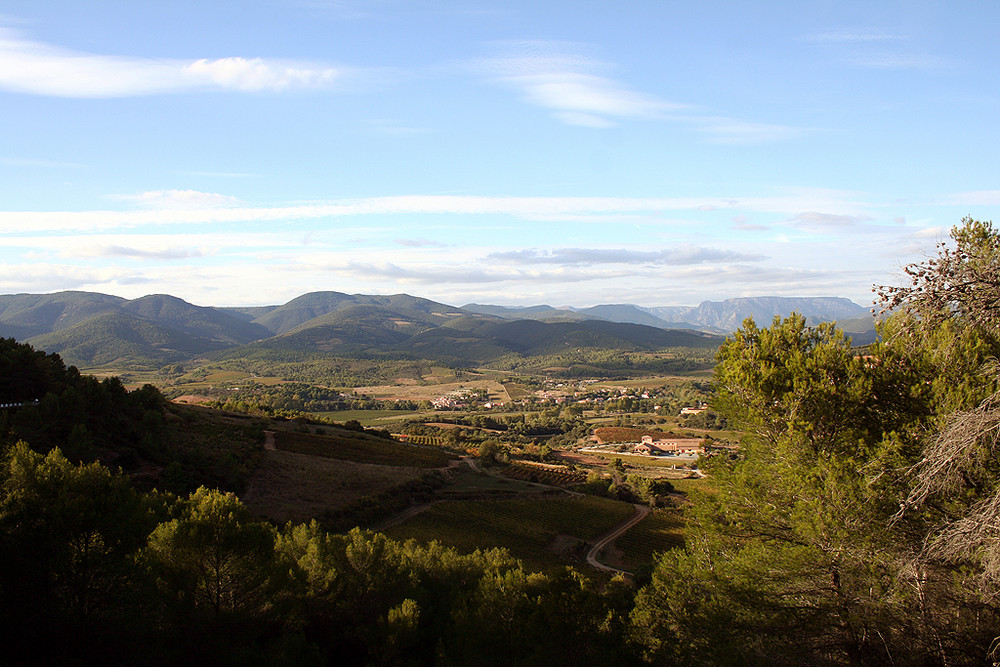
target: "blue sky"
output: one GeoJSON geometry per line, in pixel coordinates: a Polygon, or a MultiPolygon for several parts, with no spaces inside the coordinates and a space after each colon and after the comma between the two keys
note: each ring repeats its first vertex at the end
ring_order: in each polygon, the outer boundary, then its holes
{"type": "Polygon", "coordinates": [[[764,2],[384,0],[72,1],[6,0],[0,8],[0,293],[88,290],[130,297],[166,292],[201,305],[276,305],[307,291],[419,295],[448,303],[689,305],[739,296],[840,296],[870,304],[872,283],[895,283],[902,265],[923,259],[964,215],[993,220],[1000,201],[1000,70],[995,44],[1000,2],[764,2]]]}

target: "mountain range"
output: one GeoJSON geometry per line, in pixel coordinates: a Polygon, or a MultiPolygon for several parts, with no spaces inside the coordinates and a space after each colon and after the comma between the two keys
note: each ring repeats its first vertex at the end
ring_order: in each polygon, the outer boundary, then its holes
{"type": "Polygon", "coordinates": [[[456,307],[409,295],[351,295],[330,291],[307,293],[282,305],[253,307],[203,307],[169,295],[150,295],[131,300],[99,293],[69,291],[56,293],[0,295],[0,336],[15,338],[48,352],[58,352],[67,362],[83,366],[139,361],[163,364],[223,353],[227,356],[262,352],[296,355],[334,354],[344,356],[386,355],[436,360],[445,363],[483,363],[509,355],[559,354],[576,348],[651,351],[672,347],[715,347],[749,315],[762,324],[795,311],[805,315],[811,323],[836,320],[861,343],[869,342],[872,319],[867,309],[846,299],[765,297],[731,299],[688,307],[645,308],[627,304],[603,305],[580,309],[539,306],[520,308],[474,304],[456,307]]]}

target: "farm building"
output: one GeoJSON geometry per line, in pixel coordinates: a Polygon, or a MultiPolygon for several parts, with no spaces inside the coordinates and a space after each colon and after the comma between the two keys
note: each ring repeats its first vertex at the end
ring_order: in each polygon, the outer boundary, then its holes
{"type": "Polygon", "coordinates": [[[679,454],[698,455],[702,454],[704,450],[704,440],[696,438],[678,438],[656,439],[648,435],[644,435],[640,444],[636,445],[633,451],[638,454],[649,455],[679,454]]]}

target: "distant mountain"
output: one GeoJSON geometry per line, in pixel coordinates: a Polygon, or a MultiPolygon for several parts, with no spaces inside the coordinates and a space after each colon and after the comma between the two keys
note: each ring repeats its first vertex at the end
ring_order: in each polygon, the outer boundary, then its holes
{"type": "Polygon", "coordinates": [[[517,319],[547,321],[582,321],[590,318],[586,315],[577,312],[570,308],[563,308],[559,309],[546,305],[523,307],[509,307],[479,304],[467,304],[460,308],[465,311],[499,317],[506,319],[517,319]]]}
{"type": "Polygon", "coordinates": [[[21,294],[0,296],[0,336],[13,337],[46,351],[58,353],[71,363],[90,366],[126,359],[136,363],[154,364],[175,361],[272,336],[266,328],[219,309],[197,306],[170,295],[151,295],[133,300],[91,292],[67,291],[43,295],[21,294]]]}
{"type": "Polygon", "coordinates": [[[347,308],[358,306],[375,306],[418,321],[438,324],[465,313],[461,309],[424,299],[403,294],[387,296],[349,295],[337,292],[328,291],[309,293],[296,298],[283,305],[278,307],[255,319],[254,323],[264,326],[274,334],[283,334],[325,315],[347,308]]]}
{"type": "Polygon", "coordinates": [[[863,316],[868,310],[847,299],[831,297],[748,297],[730,299],[720,302],[706,301],[695,307],[656,307],[643,309],[675,327],[681,321],[703,329],[721,332],[735,331],[747,317],[752,317],[759,325],[769,325],[775,316],[786,317],[793,312],[803,314],[811,324],[863,316]]]}
{"type": "Polygon", "coordinates": [[[757,325],[769,325],[775,316],[786,317],[793,312],[803,315],[810,324],[862,317],[869,314],[869,310],[845,298],[827,297],[748,297],[730,299],[720,302],[704,301],[699,306],[690,308],[678,307],[648,308],[644,309],[672,326],[681,321],[722,332],[735,331],[747,317],[753,317],[757,325]]]}
{"type": "Polygon", "coordinates": [[[215,308],[196,306],[173,296],[165,295],[150,295],[124,303],[121,308],[125,311],[182,333],[231,344],[241,344],[272,336],[268,329],[256,323],[246,321],[224,311],[215,308]]]}
{"type": "Polygon", "coordinates": [[[331,354],[360,357],[385,355],[461,364],[485,363],[509,355],[558,355],[584,350],[654,351],[670,347],[714,347],[748,316],[766,326],[774,316],[800,312],[812,323],[840,320],[858,345],[875,339],[869,311],[846,299],[765,297],[731,299],[721,302],[704,302],[696,307],[646,308],[628,304],[609,304],[583,308],[555,308],[546,305],[517,308],[472,304],[460,308],[409,295],[353,295],[330,291],[306,293],[282,305],[244,308],[217,308],[197,306],[170,295],[151,295],[132,300],[96,293],[72,291],[44,295],[0,295],[0,336],[17,338],[49,352],[59,352],[69,363],[88,366],[124,361],[149,365],[172,363],[215,352],[232,357],[254,353],[304,355],[331,354]]]}
{"type": "Polygon", "coordinates": [[[613,304],[611,305],[600,305],[583,309],[574,309],[578,313],[592,319],[601,319],[615,322],[639,324],[656,327],[667,328],[667,322],[648,311],[637,306],[625,304],[613,304]]]}
{"type": "Polygon", "coordinates": [[[465,310],[511,319],[532,319],[542,321],[577,321],[588,319],[639,324],[668,329],[691,329],[723,334],[736,330],[747,317],[753,317],[758,324],[769,325],[774,316],[786,317],[794,311],[805,316],[810,324],[847,319],[862,318],[869,315],[868,309],[844,298],[825,297],[749,297],[728,299],[722,302],[704,301],[699,306],[645,307],[628,304],[612,304],[581,308],[554,308],[550,306],[508,307],[479,304],[469,304],[461,308],[465,310]]]}

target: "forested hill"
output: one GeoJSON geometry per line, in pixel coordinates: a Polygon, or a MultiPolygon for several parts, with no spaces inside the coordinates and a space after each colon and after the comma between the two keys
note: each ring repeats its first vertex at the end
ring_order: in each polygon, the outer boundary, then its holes
{"type": "MultiPolygon", "coordinates": [[[[151,295],[131,300],[89,292],[69,291],[50,294],[0,295],[0,336],[8,336],[60,355],[70,363],[90,367],[107,364],[159,366],[223,352],[230,356],[242,354],[240,346],[252,344],[248,352],[316,353],[352,356],[379,355],[426,359],[455,364],[484,364],[509,355],[550,355],[572,350],[652,351],[668,347],[716,347],[725,323],[752,314],[763,322],[796,309],[814,322],[868,312],[845,299],[747,299],[726,301],[723,312],[703,304],[696,310],[715,324],[692,325],[676,319],[695,310],[676,311],[668,323],[666,309],[645,309],[631,305],[606,305],[573,311],[542,306],[523,309],[471,305],[460,308],[409,295],[351,295],[330,291],[307,293],[282,305],[247,308],[218,308],[197,306],[170,295],[151,295]]],[[[858,320],[851,329],[858,343],[870,342],[871,318],[858,320]]]]}

